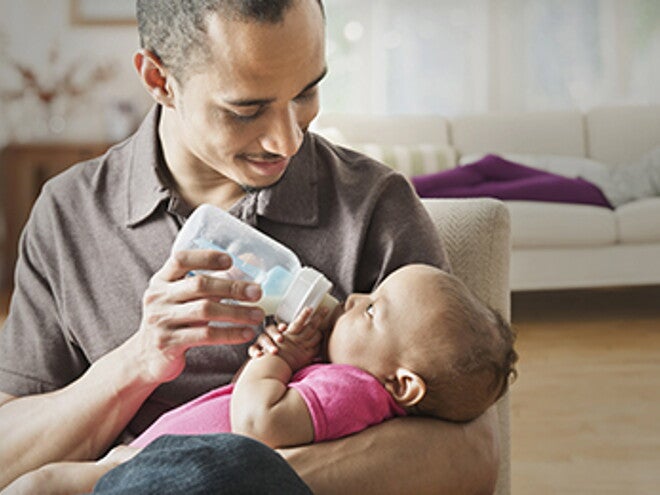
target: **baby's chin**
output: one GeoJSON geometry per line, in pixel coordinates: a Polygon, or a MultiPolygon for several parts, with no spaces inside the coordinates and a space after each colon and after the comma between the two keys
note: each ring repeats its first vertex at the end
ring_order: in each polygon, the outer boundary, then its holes
{"type": "Polygon", "coordinates": [[[326,363],[330,362],[330,359],[328,349],[331,331],[329,330],[333,327],[328,327],[328,329],[324,329],[323,334],[323,339],[321,343],[320,354],[319,354],[321,361],[326,363]]]}
{"type": "Polygon", "coordinates": [[[329,335],[336,324],[338,320],[345,312],[344,307],[344,303],[340,303],[335,307],[331,313],[329,313],[321,324],[320,327],[326,337],[329,335]]]}

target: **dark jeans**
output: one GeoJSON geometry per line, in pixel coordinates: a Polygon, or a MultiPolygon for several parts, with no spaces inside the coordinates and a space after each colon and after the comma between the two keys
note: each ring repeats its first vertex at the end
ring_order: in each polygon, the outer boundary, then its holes
{"type": "Polygon", "coordinates": [[[179,494],[189,495],[208,494],[271,494],[312,495],[311,491],[282,457],[273,450],[261,443],[243,436],[228,434],[162,436],[157,439],[132,459],[105,474],[95,486],[94,494],[151,494],[156,495],[179,494]]]}

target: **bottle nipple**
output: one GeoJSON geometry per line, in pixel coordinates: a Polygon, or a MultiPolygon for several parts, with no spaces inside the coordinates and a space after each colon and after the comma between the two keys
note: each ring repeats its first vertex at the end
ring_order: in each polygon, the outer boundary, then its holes
{"type": "Polygon", "coordinates": [[[324,330],[329,328],[334,325],[334,323],[340,314],[340,306],[339,302],[336,298],[329,294],[325,294],[319,305],[318,310],[324,308],[328,310],[327,314],[324,319],[320,325],[320,328],[324,330]]]}
{"type": "Polygon", "coordinates": [[[287,290],[277,310],[276,316],[282,321],[289,323],[305,308],[309,307],[316,310],[319,306],[324,298],[330,297],[327,304],[332,304],[331,300],[335,299],[327,295],[333,284],[322,274],[316,270],[310,267],[304,267],[296,273],[294,278],[287,290]]]}

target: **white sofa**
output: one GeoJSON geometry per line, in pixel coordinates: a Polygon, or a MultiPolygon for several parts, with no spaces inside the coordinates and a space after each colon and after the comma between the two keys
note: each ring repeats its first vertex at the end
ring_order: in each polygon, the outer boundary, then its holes
{"type": "MultiPolygon", "coordinates": [[[[586,112],[566,111],[507,114],[466,115],[449,119],[441,116],[417,116],[383,117],[352,115],[321,114],[311,128],[331,139],[373,155],[409,175],[434,171],[459,165],[462,158],[488,153],[525,155],[541,162],[557,163],[569,176],[573,167],[576,175],[588,159],[607,165],[625,166],[633,163],[650,150],[660,145],[660,105],[595,108],[586,112]]],[[[615,210],[595,206],[529,201],[506,201],[511,216],[512,244],[510,284],[513,291],[660,284],[660,197],[653,197],[625,204],[615,210]]]]}

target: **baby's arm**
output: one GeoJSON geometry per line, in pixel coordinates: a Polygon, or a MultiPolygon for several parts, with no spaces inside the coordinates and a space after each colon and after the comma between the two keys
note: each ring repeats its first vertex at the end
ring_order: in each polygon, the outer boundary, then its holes
{"type": "Polygon", "coordinates": [[[231,416],[232,432],[253,437],[274,448],[304,444],[312,442],[314,437],[312,420],[306,405],[298,391],[287,387],[293,373],[311,362],[318,354],[322,336],[318,327],[323,317],[321,313],[310,318],[311,310],[304,310],[289,327],[281,326],[280,331],[283,338],[278,344],[277,354],[266,353],[253,358],[247,362],[235,384],[231,401],[231,416]]]}

